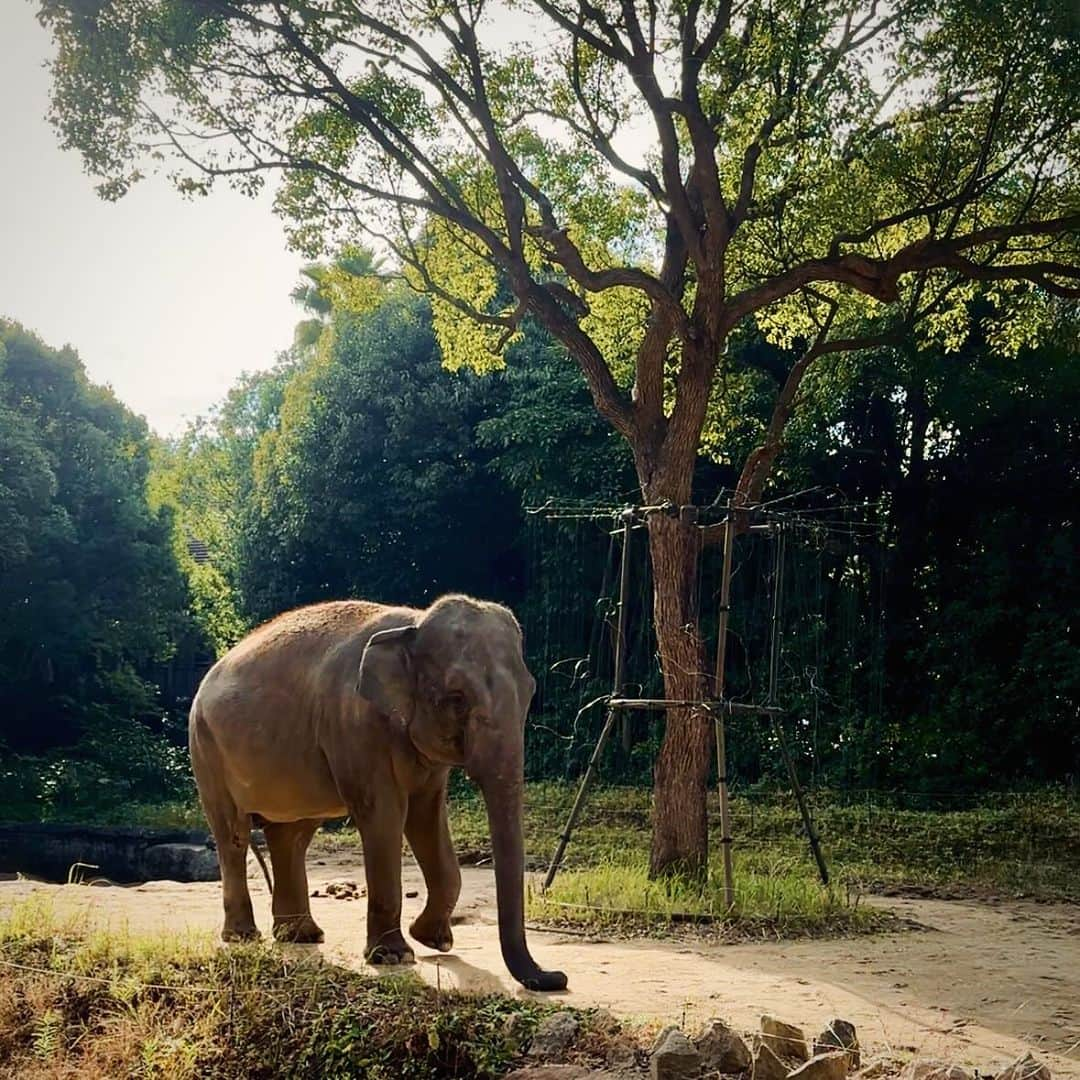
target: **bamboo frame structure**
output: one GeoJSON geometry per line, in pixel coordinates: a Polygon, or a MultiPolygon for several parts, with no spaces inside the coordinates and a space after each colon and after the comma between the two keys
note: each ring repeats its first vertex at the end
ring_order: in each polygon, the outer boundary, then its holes
{"type": "MultiPolygon", "coordinates": [[[[806,798],[780,722],[785,710],[777,704],[780,645],[780,615],[782,591],[784,526],[779,521],[763,525],[750,525],[748,532],[771,532],[775,537],[772,615],[770,629],[769,679],[768,699],[764,706],[725,699],[727,647],[736,513],[729,503],[723,524],[723,549],[715,672],[712,679],[713,696],[698,701],[624,697],[631,539],[634,517],[655,512],[673,512],[671,507],[628,507],[620,512],[622,538],[612,688],[608,696],[605,719],[541,887],[545,892],[554,881],[581,813],[589,788],[598,772],[600,759],[620,714],[630,710],[659,711],[680,707],[700,708],[713,715],[720,809],[724,875],[724,903],[727,911],[733,907],[735,894],[727,768],[725,718],[743,715],[768,717],[785,763],[810,847],[824,885],[829,883],[828,871],[806,798]]],[[[697,522],[697,508],[685,507],[677,510],[683,520],[697,522]]]]}

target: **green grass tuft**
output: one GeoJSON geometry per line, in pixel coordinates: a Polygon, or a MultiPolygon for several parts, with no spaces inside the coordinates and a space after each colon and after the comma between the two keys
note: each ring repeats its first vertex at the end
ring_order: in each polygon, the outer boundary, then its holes
{"type": "Polygon", "coordinates": [[[692,927],[695,932],[726,940],[874,932],[895,926],[895,920],[888,914],[859,903],[859,895],[843,887],[825,887],[801,865],[784,859],[767,865],[748,858],[735,866],[735,901],[729,911],[724,902],[722,868],[713,866],[704,882],[679,876],[650,879],[645,858],[605,860],[592,868],[561,873],[546,893],[531,889],[528,898],[530,918],[559,924],[612,928],[626,932],[657,932],[692,927]]]}

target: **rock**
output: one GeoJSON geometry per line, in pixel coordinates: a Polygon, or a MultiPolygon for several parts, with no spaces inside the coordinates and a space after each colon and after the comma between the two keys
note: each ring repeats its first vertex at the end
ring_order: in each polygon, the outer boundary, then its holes
{"type": "Polygon", "coordinates": [[[752,1067],[753,1059],[750,1049],[744,1039],[735,1031],[720,1020],[713,1020],[708,1028],[694,1040],[694,1044],[701,1056],[704,1070],[709,1073],[729,1074],[746,1072],[752,1067]]]}
{"type": "Polygon", "coordinates": [[[861,1064],[860,1048],[855,1027],[851,1022],[838,1018],[831,1021],[826,1029],[819,1034],[813,1043],[813,1053],[816,1055],[828,1053],[837,1049],[847,1051],[849,1071],[857,1070],[861,1064]]]}
{"type": "Polygon", "coordinates": [[[767,1045],[781,1061],[787,1062],[792,1068],[808,1060],[810,1056],[805,1035],[800,1028],[765,1014],[761,1019],[761,1037],[763,1044],[767,1045]]]}
{"type": "Polygon", "coordinates": [[[569,1010],[562,1010],[552,1014],[542,1021],[534,1033],[528,1053],[530,1058],[556,1059],[563,1055],[575,1039],[580,1026],[577,1016],[569,1010]]]}
{"type": "Polygon", "coordinates": [[[149,846],[144,851],[140,866],[142,875],[151,880],[165,879],[182,882],[196,882],[217,881],[220,876],[216,852],[204,844],[184,843],[163,843],[149,846]]]}
{"type": "Polygon", "coordinates": [[[1047,1066],[1036,1059],[1029,1052],[1010,1065],[997,1076],[996,1080],[1052,1080],[1051,1073],[1047,1066]]]}
{"type": "Polygon", "coordinates": [[[622,1027],[621,1022],[608,1009],[602,1008],[598,1008],[590,1011],[590,1025],[597,1030],[610,1033],[614,1033],[620,1031],[622,1027]]]}
{"type": "Polygon", "coordinates": [[[677,1025],[669,1024],[662,1028],[654,1040],[649,1051],[650,1055],[656,1052],[664,1042],[670,1033],[679,1030],[677,1025]]]}
{"type": "Polygon", "coordinates": [[[752,1080],[785,1080],[790,1070],[790,1066],[775,1053],[769,1044],[762,1041],[762,1036],[756,1036],[752,1064],[752,1080]]]}
{"type": "Polygon", "coordinates": [[[15,823],[0,825],[0,871],[16,872],[58,883],[67,882],[72,864],[83,863],[94,867],[84,878],[103,878],[123,884],[161,880],[181,881],[214,881],[220,878],[215,849],[206,833],[190,830],[129,828],[77,825],[15,823]]]}
{"type": "Polygon", "coordinates": [[[612,1047],[606,1055],[605,1066],[617,1075],[625,1076],[642,1075],[642,1069],[639,1065],[637,1049],[633,1045],[626,1043],[619,1043],[612,1047]]]}
{"type": "Polygon", "coordinates": [[[971,1072],[959,1066],[950,1064],[944,1061],[935,1059],[923,1059],[912,1062],[905,1075],[905,1080],[975,1080],[971,1072]]]}
{"type": "Polygon", "coordinates": [[[847,1075],[849,1056],[847,1052],[842,1050],[834,1050],[814,1056],[787,1075],[790,1080],[845,1080],[847,1075]]]}
{"type": "Polygon", "coordinates": [[[325,896],[346,900],[353,900],[366,894],[366,889],[361,887],[353,880],[345,879],[341,880],[328,882],[325,887],[325,896]]]}
{"type": "Polygon", "coordinates": [[[653,1080],[687,1080],[698,1076],[701,1070],[702,1062],[701,1055],[687,1037],[676,1027],[667,1030],[653,1051],[650,1060],[650,1075],[653,1080]]]}

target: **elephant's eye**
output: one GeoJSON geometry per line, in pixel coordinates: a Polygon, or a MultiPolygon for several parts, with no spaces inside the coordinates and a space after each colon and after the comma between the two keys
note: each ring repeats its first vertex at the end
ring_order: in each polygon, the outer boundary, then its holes
{"type": "Polygon", "coordinates": [[[464,694],[458,690],[445,695],[442,699],[441,704],[442,708],[452,712],[456,717],[464,718],[468,711],[468,703],[464,694]]]}

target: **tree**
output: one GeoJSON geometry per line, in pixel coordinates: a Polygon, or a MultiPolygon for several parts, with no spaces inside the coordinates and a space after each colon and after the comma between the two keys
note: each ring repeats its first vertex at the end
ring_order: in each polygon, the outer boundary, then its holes
{"type": "Polygon", "coordinates": [[[315,345],[335,308],[362,309],[372,306],[382,293],[380,267],[380,262],[369,249],[353,246],[339,252],[331,264],[310,263],[302,268],[302,280],[292,289],[291,298],[310,316],[296,325],[293,343],[299,348],[309,348],[315,345]]]}
{"type": "MultiPolygon", "coordinates": [[[[792,355],[762,440],[744,463],[734,498],[740,508],[760,497],[807,370],[824,355],[893,339],[898,327],[949,325],[977,282],[988,287],[1015,344],[1078,288],[1076,157],[1080,58],[1074,17],[1066,0],[943,0],[831,0],[675,0],[532,0],[513,10],[546,49],[498,46],[500,8],[491,3],[394,0],[375,6],[351,0],[188,0],[182,2],[43,0],[43,17],[58,41],[52,116],[66,145],[78,147],[109,198],[124,194],[150,154],[170,153],[180,190],[204,193],[217,177],[255,191],[274,170],[285,174],[277,202],[296,246],[314,253],[364,232],[395,254],[413,285],[431,294],[436,330],[447,364],[492,367],[528,316],[540,323],[580,366],[598,411],[629,441],[645,503],[674,509],[647,518],[655,584],[654,621],[668,698],[700,701],[709,691],[693,587],[701,532],[682,518],[710,405],[733,364],[728,340],[750,320],[792,355]],[[901,309],[877,326],[881,306],[901,309]]],[[[671,709],[656,769],[652,871],[702,871],[707,857],[705,798],[711,727],[703,710],[671,709]]]]}
{"type": "MultiPolygon", "coordinates": [[[[829,372],[795,426],[786,462],[800,470],[801,484],[840,487],[852,501],[870,500],[882,507],[889,541],[881,579],[885,619],[883,728],[868,734],[880,759],[878,777],[860,776],[855,782],[934,787],[944,782],[969,785],[1066,775],[1077,768],[1079,746],[1076,729],[1078,678],[1075,619],[1078,577],[1069,554],[1076,549],[1077,460],[1080,365],[1074,327],[1063,341],[1049,341],[1011,357],[999,357],[976,328],[956,352],[905,348],[864,355],[857,372],[829,372]]],[[[846,732],[833,744],[851,747],[861,736],[846,732]]]]}
{"type": "Polygon", "coordinates": [[[279,428],[265,435],[256,453],[254,500],[240,578],[241,591],[252,614],[262,619],[288,606],[346,595],[425,606],[447,591],[490,592],[490,582],[502,578],[506,591],[521,590],[515,548],[519,504],[511,491],[484,469],[489,455],[475,447],[474,428],[505,388],[470,372],[448,373],[441,365],[426,303],[400,289],[363,316],[337,312],[320,343],[320,356],[295,375],[284,391],[279,428]]]}
{"type": "Polygon", "coordinates": [[[109,390],[90,383],[76,354],[71,349],[53,350],[15,324],[0,320],[0,519],[5,533],[0,544],[0,739],[13,749],[34,751],[65,745],[102,727],[131,720],[160,720],[162,711],[148,678],[154,665],[167,659],[190,629],[184,614],[186,594],[170,549],[168,516],[150,511],[145,499],[150,444],[145,422],[122,406],[109,390]]]}

